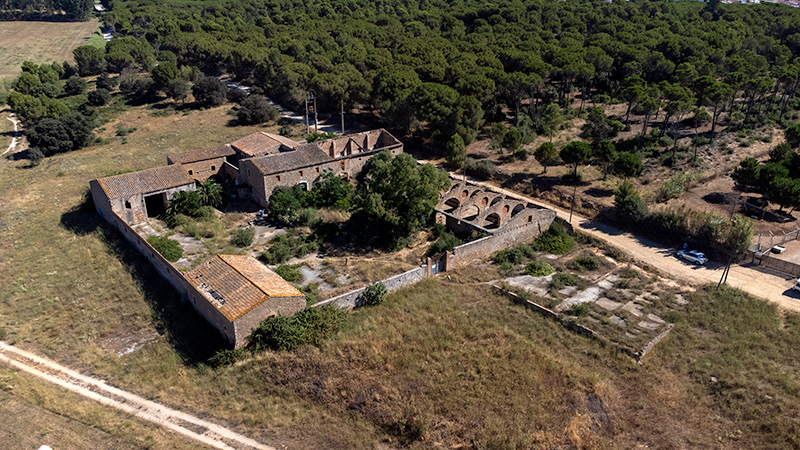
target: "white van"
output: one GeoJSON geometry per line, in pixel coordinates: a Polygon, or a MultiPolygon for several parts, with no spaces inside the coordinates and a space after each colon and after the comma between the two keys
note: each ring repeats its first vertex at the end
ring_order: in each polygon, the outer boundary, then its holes
{"type": "Polygon", "coordinates": [[[792,289],[795,291],[796,291],[800,292],[800,279],[798,279],[792,289]]]}

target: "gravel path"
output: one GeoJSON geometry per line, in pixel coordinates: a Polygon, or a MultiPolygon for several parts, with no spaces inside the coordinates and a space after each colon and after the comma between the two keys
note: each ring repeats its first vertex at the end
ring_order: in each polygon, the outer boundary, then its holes
{"type": "Polygon", "coordinates": [[[276,450],[252,439],[234,432],[226,428],[165,406],[108,385],[105,381],[83,375],[51,361],[0,341],[0,361],[27,373],[107,406],[111,406],[124,412],[171,430],[212,448],[224,450],[246,449],[267,450],[276,450]]]}
{"type": "Polygon", "coordinates": [[[16,118],[14,113],[10,113],[7,119],[13,123],[14,127],[14,131],[11,142],[8,147],[1,155],[4,155],[11,151],[15,149],[18,143],[20,134],[18,130],[18,126],[19,122],[16,118]]]}

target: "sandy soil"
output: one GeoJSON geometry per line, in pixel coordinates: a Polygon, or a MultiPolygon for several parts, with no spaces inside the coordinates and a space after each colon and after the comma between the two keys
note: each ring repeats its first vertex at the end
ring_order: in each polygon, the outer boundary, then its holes
{"type": "Polygon", "coordinates": [[[146,421],[154,423],[194,440],[208,447],[225,450],[242,449],[275,450],[270,447],[218,425],[137,396],[110,386],[102,380],[80,374],[65,367],[0,341],[0,361],[29,374],[59,386],[105,405],[110,406],[146,421]]]}

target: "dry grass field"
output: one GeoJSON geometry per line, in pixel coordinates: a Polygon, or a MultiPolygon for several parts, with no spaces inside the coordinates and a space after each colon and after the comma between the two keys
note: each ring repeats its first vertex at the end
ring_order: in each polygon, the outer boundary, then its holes
{"type": "Polygon", "coordinates": [[[98,21],[92,20],[85,22],[42,22],[22,21],[0,22],[0,79],[17,76],[20,72],[21,63],[26,60],[32,61],[36,63],[73,61],[72,49],[85,44],[99,25],[98,21]]]}
{"type": "MultiPolygon", "coordinates": [[[[166,154],[230,141],[258,130],[275,131],[276,127],[229,127],[225,107],[156,117],[142,106],[125,111],[100,131],[107,143],[49,158],[32,168],[26,160],[0,159],[0,327],[5,339],[125,389],[218,422],[277,447],[342,449],[377,448],[643,448],[795,448],[800,446],[800,376],[794,351],[800,344],[800,319],[734,291],[698,290],[670,336],[639,366],[610,347],[577,335],[497,294],[485,281],[500,278],[494,266],[479,266],[432,279],[390,295],[385,305],[353,311],[347,328],[320,347],[304,347],[293,353],[265,352],[219,370],[204,363],[220,345],[213,333],[137,253],[83,201],[89,180],[117,171],[143,169],[164,164],[166,154]],[[142,347],[124,356],[116,356],[122,341],[142,347]],[[113,136],[119,126],[137,129],[123,138],[113,136]]],[[[27,446],[30,433],[63,433],[63,448],[182,448],[168,435],[31,381],[0,366],[0,402],[16,417],[27,414],[57,415],[52,429],[35,420],[26,425],[24,436],[0,427],[0,448],[27,446]]]]}

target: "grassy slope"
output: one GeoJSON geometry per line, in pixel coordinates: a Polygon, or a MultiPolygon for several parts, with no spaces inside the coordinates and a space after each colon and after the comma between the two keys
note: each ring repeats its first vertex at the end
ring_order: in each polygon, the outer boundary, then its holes
{"type": "MultiPolygon", "coordinates": [[[[386,305],[353,313],[352,326],[320,349],[307,347],[293,354],[264,354],[217,372],[200,364],[218,344],[207,326],[172,292],[143,259],[89,209],[76,209],[89,180],[115,170],[139,169],[162,164],[166,153],[230,141],[258,128],[227,128],[226,106],[156,119],[140,108],[124,113],[118,121],[104,126],[109,137],[120,123],[138,130],[121,140],[48,159],[38,167],[27,169],[24,161],[0,160],[0,324],[18,344],[173,406],[204,414],[276,444],[312,448],[371,448],[382,439],[423,449],[437,443],[493,448],[550,447],[571,442],[580,448],[632,448],[641,444],[662,448],[785,448],[800,445],[798,426],[798,366],[791,353],[800,343],[800,318],[793,316],[781,317],[775,308],[728,290],[718,301],[702,290],[668,339],[649,355],[644,367],[509,302],[478,281],[491,277],[484,267],[425,282],[392,296],[386,305]],[[155,331],[161,335],[134,353],[117,358],[109,343],[114,338],[155,331]]],[[[9,392],[15,399],[77,419],[81,425],[101,426],[105,419],[66,404],[58,406],[37,400],[40,396],[17,389],[9,392]]],[[[119,430],[102,428],[116,439],[133,439],[119,430]]]]}

